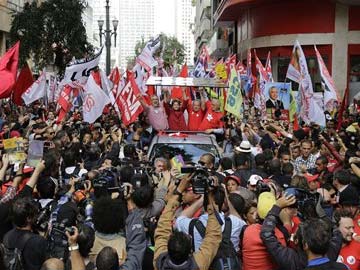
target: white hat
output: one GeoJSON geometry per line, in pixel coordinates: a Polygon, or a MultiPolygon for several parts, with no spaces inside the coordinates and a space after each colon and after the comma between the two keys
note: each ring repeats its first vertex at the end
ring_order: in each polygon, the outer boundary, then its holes
{"type": "Polygon", "coordinates": [[[264,179],[260,176],[255,174],[253,175],[251,175],[248,181],[248,184],[252,186],[257,185],[258,182],[263,180],[264,179]]]}
{"type": "Polygon", "coordinates": [[[241,142],[240,146],[235,147],[235,150],[239,152],[249,153],[253,150],[251,150],[251,145],[249,141],[245,141],[245,140],[241,142]]]}

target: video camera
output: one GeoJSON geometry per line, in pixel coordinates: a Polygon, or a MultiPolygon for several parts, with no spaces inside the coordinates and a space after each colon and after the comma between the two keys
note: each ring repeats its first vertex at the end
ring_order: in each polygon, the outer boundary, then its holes
{"type": "Polygon", "coordinates": [[[319,193],[310,193],[309,191],[299,188],[295,188],[291,187],[286,189],[285,190],[284,192],[286,196],[292,195],[296,197],[296,203],[290,207],[299,209],[298,210],[300,215],[299,215],[302,219],[306,219],[310,218],[317,217],[316,208],[316,206],[319,200],[319,193]]]}
{"type": "Polygon", "coordinates": [[[212,177],[212,171],[202,166],[187,166],[181,168],[181,173],[184,174],[193,174],[191,181],[193,192],[196,194],[206,194],[209,189],[215,187],[214,179],[212,177]]]}

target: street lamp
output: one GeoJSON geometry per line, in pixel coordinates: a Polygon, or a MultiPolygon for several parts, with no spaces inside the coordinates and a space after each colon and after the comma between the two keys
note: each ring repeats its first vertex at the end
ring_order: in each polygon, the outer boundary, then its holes
{"type": "Polygon", "coordinates": [[[106,55],[106,74],[108,75],[110,74],[111,50],[110,52],[111,44],[111,38],[114,34],[114,46],[116,47],[117,28],[119,23],[120,22],[116,19],[112,20],[113,30],[114,31],[110,30],[110,18],[109,11],[110,7],[109,4],[109,0],[106,0],[106,7],[105,5],[106,11],[106,21],[105,19],[106,26],[105,30],[103,30],[104,22],[102,19],[98,20],[99,31],[100,41],[100,46],[102,46],[102,36],[104,35],[105,39],[106,55]]]}

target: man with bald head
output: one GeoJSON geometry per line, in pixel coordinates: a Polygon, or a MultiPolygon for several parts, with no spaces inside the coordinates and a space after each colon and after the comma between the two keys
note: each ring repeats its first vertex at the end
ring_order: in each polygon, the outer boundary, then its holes
{"type": "Polygon", "coordinates": [[[212,99],[211,101],[207,101],[206,104],[207,110],[205,115],[198,129],[200,131],[222,128],[223,127],[223,123],[222,118],[224,116],[223,112],[220,111],[220,101],[217,99],[212,99]]]}
{"type": "Polygon", "coordinates": [[[43,263],[43,264],[40,270],[64,270],[64,262],[59,259],[55,258],[51,258],[47,260],[43,263]]]}

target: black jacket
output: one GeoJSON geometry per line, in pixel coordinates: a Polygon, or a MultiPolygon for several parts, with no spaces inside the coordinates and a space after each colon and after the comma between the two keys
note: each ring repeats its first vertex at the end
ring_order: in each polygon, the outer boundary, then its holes
{"type": "MultiPolygon", "coordinates": [[[[262,240],[268,251],[272,257],[279,266],[279,270],[300,270],[304,269],[307,265],[307,257],[304,251],[298,248],[294,248],[286,247],[282,246],[276,237],[275,232],[275,228],[280,222],[279,214],[281,210],[278,206],[274,205],[266,217],[264,221],[262,226],[260,235],[262,240]]],[[[340,231],[334,230],[329,249],[327,253],[327,257],[332,261],[336,261],[340,251],[342,244],[342,236],[340,231]]]]}

